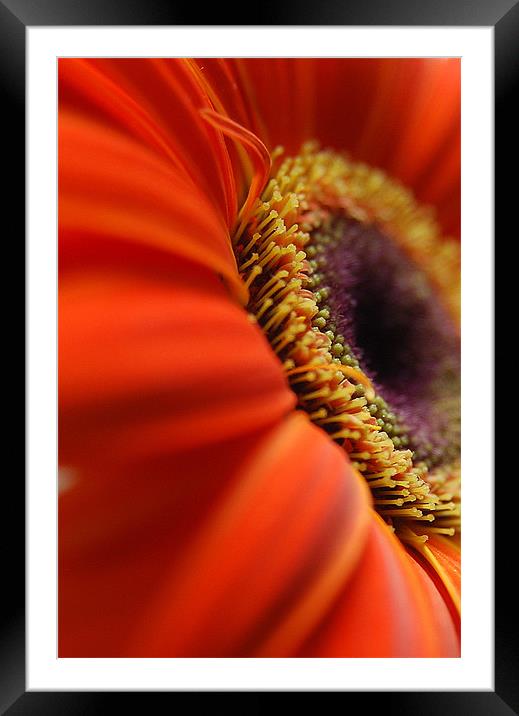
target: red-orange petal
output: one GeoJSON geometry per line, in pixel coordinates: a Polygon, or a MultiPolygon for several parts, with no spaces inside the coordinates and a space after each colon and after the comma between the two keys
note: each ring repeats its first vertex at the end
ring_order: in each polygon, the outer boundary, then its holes
{"type": "MultiPolygon", "coordinates": [[[[246,94],[248,103],[261,117],[251,128],[257,132],[270,149],[281,143],[289,153],[296,153],[304,141],[315,138],[326,147],[349,152],[354,159],[381,168],[408,185],[422,202],[434,202],[444,230],[459,230],[460,196],[459,188],[460,106],[460,59],[392,58],[246,58],[228,62],[228,71],[233,73],[240,90],[246,94]]],[[[227,108],[232,118],[233,104],[228,100],[227,108]]],[[[209,76],[211,63],[211,59],[205,66],[209,76]]]]}
{"type": "Polygon", "coordinates": [[[156,598],[148,605],[127,645],[127,655],[171,656],[287,656],[292,654],[308,635],[352,571],[363,546],[369,512],[369,496],[362,480],[349,466],[342,452],[301,414],[293,414],[264,438],[248,461],[238,471],[224,498],[215,504],[210,516],[181,556],[179,563],[165,574],[165,581],[156,598]]]}
{"type": "Polygon", "coordinates": [[[239,213],[240,224],[237,230],[237,235],[239,235],[250,218],[253,208],[268,180],[271,167],[271,160],[268,150],[258,137],[242,126],[225,116],[209,110],[205,110],[201,113],[208,122],[218,128],[227,136],[232,138],[247,150],[253,167],[253,173],[246,199],[239,213]]]}
{"type": "Polygon", "coordinates": [[[448,608],[429,576],[407,553],[399,541],[374,512],[369,537],[357,569],[345,586],[334,607],[301,652],[301,656],[340,657],[450,657],[459,655],[459,641],[448,608]]]}
{"type": "Polygon", "coordinates": [[[431,535],[428,540],[419,550],[411,549],[410,554],[427,572],[436,585],[450,609],[451,613],[459,631],[460,627],[461,599],[461,552],[459,542],[453,539],[448,539],[439,535],[431,535]]]}
{"type": "Polygon", "coordinates": [[[197,530],[212,515],[216,505],[221,501],[250,453],[271,428],[264,429],[247,434],[189,449],[163,450],[140,459],[115,462],[106,450],[97,452],[92,462],[79,461],[75,469],[62,470],[63,486],[59,501],[59,657],[105,657],[126,655],[128,636],[142,620],[148,606],[168,579],[197,530]]]}
{"type": "Polygon", "coordinates": [[[291,409],[295,399],[287,384],[281,366],[258,327],[252,324],[243,310],[231,302],[224,287],[216,275],[198,266],[175,259],[158,266],[156,261],[146,268],[143,254],[139,268],[135,268],[136,257],[132,257],[128,267],[124,267],[124,256],[119,256],[119,266],[80,268],[63,273],[60,278],[59,307],[59,361],[60,447],[63,461],[74,466],[83,462],[130,461],[146,454],[217,442],[271,423],[291,409]]]}
{"type": "Polygon", "coordinates": [[[200,108],[213,109],[212,102],[183,59],[146,58],[86,59],[64,58],[59,61],[59,93],[61,110],[71,109],[87,117],[97,125],[109,126],[162,155],[184,171],[223,215],[229,228],[233,225],[236,214],[236,185],[232,172],[232,166],[223,136],[201,119],[200,108]]]}
{"type": "MultiPolygon", "coordinates": [[[[71,255],[85,251],[92,255],[98,241],[115,241],[120,244],[119,253],[124,254],[129,243],[150,246],[197,262],[221,274],[242,298],[246,295],[239,277],[226,223],[205,195],[182,170],[167,158],[120,133],[65,110],[60,114],[59,156],[59,204],[60,260],[65,265],[71,255]]],[[[103,260],[104,244],[100,243],[98,251],[99,261],[103,260]]]]}

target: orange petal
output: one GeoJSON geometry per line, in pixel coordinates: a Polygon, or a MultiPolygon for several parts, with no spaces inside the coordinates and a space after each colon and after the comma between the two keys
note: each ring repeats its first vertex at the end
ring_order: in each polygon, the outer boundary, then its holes
{"type": "Polygon", "coordinates": [[[226,219],[229,228],[233,225],[236,212],[236,192],[231,163],[223,136],[202,120],[199,110],[203,108],[212,109],[213,105],[204,89],[197,81],[184,60],[155,58],[78,59],[64,58],[59,61],[60,109],[77,111],[96,124],[108,126],[154,150],[182,169],[211,201],[226,219]]]}
{"type": "Polygon", "coordinates": [[[338,601],[315,634],[300,653],[304,657],[442,657],[459,655],[459,644],[455,628],[447,607],[428,575],[407,553],[399,541],[374,512],[369,537],[357,569],[345,585],[338,601]]]}
{"type": "Polygon", "coordinates": [[[399,135],[393,149],[393,157],[390,165],[396,176],[412,187],[426,171],[454,130],[459,138],[461,84],[460,79],[460,58],[436,59],[423,60],[420,66],[420,75],[409,94],[405,114],[401,119],[399,135]]]}
{"type": "MultiPolygon", "coordinates": [[[[207,94],[217,113],[232,119],[241,126],[249,129],[257,135],[261,136],[257,129],[259,119],[241,86],[240,79],[234,67],[234,60],[227,58],[205,58],[201,59],[185,58],[190,70],[195,76],[197,82],[207,94]]],[[[253,172],[250,160],[243,146],[239,143],[228,140],[227,144],[234,168],[234,172],[241,203],[246,194],[253,172]]]]}
{"type": "Polygon", "coordinates": [[[247,58],[235,62],[242,86],[247,93],[249,103],[259,114],[263,121],[254,127],[270,149],[281,143],[289,153],[296,153],[304,140],[317,139],[323,146],[349,152],[354,159],[381,168],[407,184],[422,202],[434,202],[445,230],[455,230],[459,223],[460,201],[459,185],[460,109],[460,59],[372,58],[321,58],[317,59],[283,58],[247,58]],[[438,188],[446,188],[446,193],[441,195],[438,188]],[[433,185],[429,191],[428,177],[433,185]]]}
{"type": "Polygon", "coordinates": [[[261,133],[258,129],[262,118],[258,116],[257,109],[252,106],[250,92],[245,90],[238,68],[239,61],[232,58],[199,58],[189,60],[192,71],[196,73],[198,80],[206,89],[217,112],[231,117],[241,125],[248,128],[260,137],[261,133]]]}
{"type": "Polygon", "coordinates": [[[300,58],[296,60],[289,58],[242,58],[234,61],[234,68],[239,80],[247,93],[249,104],[260,117],[251,129],[262,132],[261,137],[271,149],[280,144],[290,153],[298,153],[302,142],[315,137],[315,118],[320,111],[315,74],[316,65],[319,61],[312,59],[300,58]]]}
{"type": "Polygon", "coordinates": [[[143,255],[141,266],[136,270],[133,256],[129,268],[124,268],[124,255],[118,257],[119,267],[95,267],[63,273],[60,279],[59,312],[60,451],[66,465],[126,461],[148,454],[216,442],[272,423],[293,407],[295,399],[286,382],[282,368],[259,328],[251,323],[244,311],[229,300],[225,288],[214,274],[199,267],[179,260],[164,262],[160,269],[154,262],[146,269],[143,255]]]}
{"type": "MultiPolygon", "coordinates": [[[[92,254],[92,245],[100,239],[151,246],[191,259],[222,274],[242,298],[246,292],[238,274],[227,227],[223,219],[189,177],[169,160],[132,139],[64,110],[60,115],[59,172],[59,199],[60,261],[66,262],[70,254],[85,250],[92,254]]],[[[103,249],[101,245],[98,255],[102,261],[103,249]]],[[[126,252],[126,247],[121,245],[120,252],[126,252]]]]}
{"type": "Polygon", "coordinates": [[[369,497],[364,482],[349,466],[341,450],[301,414],[294,414],[265,437],[249,460],[241,467],[223,499],[215,503],[211,514],[173,568],[165,567],[165,581],[156,598],[149,604],[127,645],[127,656],[286,656],[292,654],[321,617],[352,570],[363,545],[367,526],[369,497]]]}
{"type": "Polygon", "coordinates": [[[427,572],[435,583],[449,607],[459,630],[459,618],[461,611],[461,552],[459,543],[453,539],[448,539],[439,535],[431,535],[426,543],[419,547],[419,551],[412,549],[411,553],[413,557],[427,572]]]}
{"type": "Polygon", "coordinates": [[[459,125],[455,130],[438,155],[429,170],[421,177],[420,182],[416,189],[417,193],[424,202],[438,207],[438,217],[445,233],[456,237],[460,237],[460,208],[461,186],[461,149],[459,125]]]}
{"type": "Polygon", "coordinates": [[[271,158],[265,146],[254,134],[232,120],[215,112],[205,109],[202,114],[209,123],[217,127],[225,134],[246,148],[251,160],[254,170],[247,197],[239,213],[240,224],[237,230],[238,237],[249,220],[254,206],[267,182],[271,167],[271,158]]]}
{"type": "Polygon", "coordinates": [[[248,455],[264,437],[267,429],[220,442],[185,450],[164,450],[156,455],[117,463],[109,459],[109,445],[100,450],[95,465],[79,461],[76,469],[61,471],[65,478],[59,501],[59,656],[64,657],[104,657],[124,655],[128,635],[142,619],[150,603],[170,576],[197,529],[209,518],[234,481],[248,455]]]}

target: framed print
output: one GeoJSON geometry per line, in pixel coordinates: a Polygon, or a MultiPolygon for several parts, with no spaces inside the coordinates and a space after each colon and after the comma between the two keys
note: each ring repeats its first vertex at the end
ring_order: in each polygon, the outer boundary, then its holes
{"type": "MultiPolygon", "coordinates": [[[[490,8],[410,7],[329,8],[318,23],[308,7],[292,25],[282,11],[267,24],[191,25],[189,13],[155,4],[122,8],[116,3],[42,7],[14,2],[2,6],[9,138],[26,148],[27,433],[25,618],[21,553],[11,571],[13,604],[4,627],[5,706],[9,713],[98,711],[116,699],[157,697],[159,692],[338,692],[347,700],[368,699],[403,713],[512,713],[518,706],[515,681],[514,610],[494,592],[494,542],[505,528],[494,514],[493,436],[493,98],[497,98],[496,135],[506,142],[518,20],[517,7],[490,8]]],[[[13,198],[23,202],[24,162],[14,161],[13,198]]],[[[509,184],[496,195],[496,206],[508,209],[509,184]]]]}

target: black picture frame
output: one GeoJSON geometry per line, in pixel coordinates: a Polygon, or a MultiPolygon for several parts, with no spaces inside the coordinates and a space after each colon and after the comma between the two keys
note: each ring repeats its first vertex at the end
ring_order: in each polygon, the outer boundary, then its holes
{"type": "MultiPolygon", "coordinates": [[[[515,182],[508,175],[510,164],[518,154],[515,138],[517,121],[512,110],[512,99],[519,75],[519,4],[514,0],[422,0],[371,0],[360,2],[323,0],[315,4],[293,3],[289,0],[271,7],[262,6],[256,14],[226,13],[219,4],[204,9],[204,25],[247,25],[302,25],[485,26],[494,28],[495,46],[495,207],[500,226],[517,227],[510,214],[514,207],[515,182]]],[[[7,199],[3,213],[5,238],[22,254],[25,210],[25,39],[27,26],[113,25],[196,25],[201,11],[192,4],[159,0],[0,0],[0,80],[4,145],[14,149],[9,167],[3,166],[9,177],[7,199]]],[[[2,568],[5,577],[3,594],[6,604],[1,612],[0,671],[0,713],[19,714],[92,714],[125,707],[120,700],[130,698],[134,709],[156,708],[156,698],[174,698],[176,693],[138,692],[25,692],[25,535],[24,531],[25,497],[24,483],[19,470],[6,485],[8,510],[12,519],[2,568]]],[[[340,692],[339,697],[350,707],[360,705],[365,709],[383,709],[384,714],[503,716],[519,712],[519,655],[516,600],[509,576],[509,556],[513,541],[511,511],[504,511],[504,502],[508,497],[508,487],[496,480],[496,516],[501,507],[504,520],[496,519],[495,672],[495,691],[407,692],[340,692]]],[[[246,706],[258,712],[265,703],[266,693],[255,693],[246,706]]],[[[221,699],[219,692],[211,703],[217,707],[221,699]]]]}

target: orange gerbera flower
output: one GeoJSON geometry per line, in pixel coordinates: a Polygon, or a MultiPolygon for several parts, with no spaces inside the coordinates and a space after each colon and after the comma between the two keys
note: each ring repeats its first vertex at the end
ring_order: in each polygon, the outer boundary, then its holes
{"type": "Polygon", "coordinates": [[[59,65],[59,655],[63,657],[458,656],[460,585],[459,514],[459,242],[442,236],[459,233],[460,81],[458,60],[266,59],[61,59],[59,65]]]}

